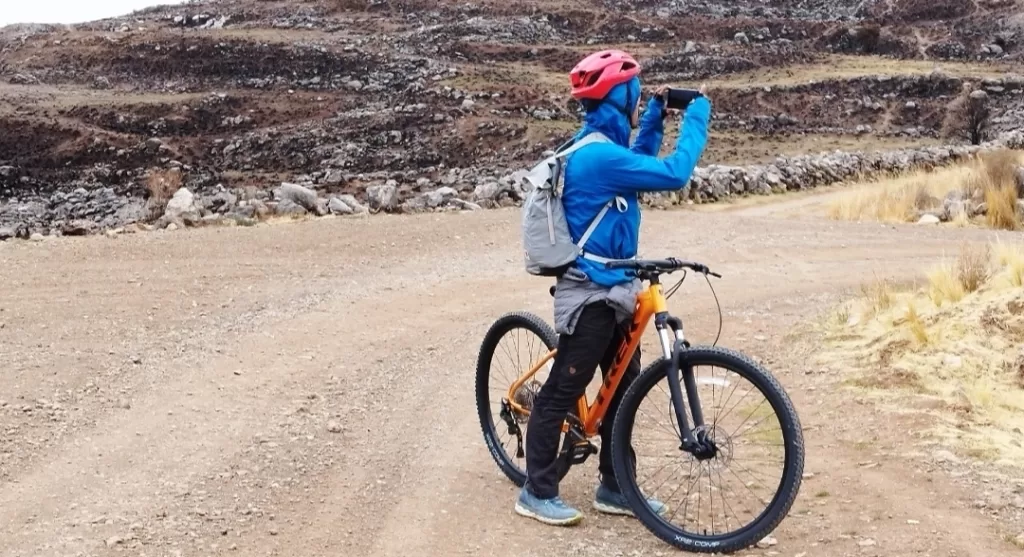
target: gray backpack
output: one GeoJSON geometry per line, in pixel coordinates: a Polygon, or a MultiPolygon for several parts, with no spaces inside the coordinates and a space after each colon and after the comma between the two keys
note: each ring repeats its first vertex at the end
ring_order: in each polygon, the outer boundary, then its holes
{"type": "Polygon", "coordinates": [[[522,209],[522,238],[525,255],[525,265],[528,273],[538,276],[559,276],[583,253],[583,247],[615,200],[610,201],[604,206],[578,242],[574,243],[571,238],[561,199],[560,183],[564,170],[563,159],[583,146],[596,142],[611,142],[601,133],[593,132],[575,142],[569,147],[543,160],[529,171],[524,177],[527,193],[522,209]]]}

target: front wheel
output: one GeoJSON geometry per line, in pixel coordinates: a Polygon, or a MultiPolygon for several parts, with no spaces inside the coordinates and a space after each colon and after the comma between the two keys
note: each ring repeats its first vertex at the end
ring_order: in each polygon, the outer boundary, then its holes
{"type": "MultiPolygon", "coordinates": [[[[800,421],[784,389],[769,372],[742,354],[724,348],[696,347],[683,352],[678,370],[667,359],[655,363],[636,379],[624,395],[612,432],[613,462],[620,488],[640,521],[660,539],[680,549],[701,553],[730,553],[750,547],[773,531],[788,513],[799,491],[804,465],[804,448],[800,421]],[[668,373],[684,374],[692,371],[704,424],[693,433],[711,450],[696,455],[683,449],[679,429],[669,393],[668,373]],[[660,513],[653,511],[654,499],[665,507],[660,513]]],[[[695,423],[688,402],[683,400],[689,428],[695,423]]]]}

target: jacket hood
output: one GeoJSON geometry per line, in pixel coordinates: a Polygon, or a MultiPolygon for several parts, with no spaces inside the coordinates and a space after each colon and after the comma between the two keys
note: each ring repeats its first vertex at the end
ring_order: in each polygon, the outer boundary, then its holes
{"type": "Polygon", "coordinates": [[[634,77],[629,81],[615,86],[595,109],[586,113],[584,120],[584,127],[576,138],[581,138],[591,132],[600,132],[617,144],[624,147],[628,147],[632,130],[628,114],[631,114],[641,93],[641,85],[638,77],[634,77]]]}

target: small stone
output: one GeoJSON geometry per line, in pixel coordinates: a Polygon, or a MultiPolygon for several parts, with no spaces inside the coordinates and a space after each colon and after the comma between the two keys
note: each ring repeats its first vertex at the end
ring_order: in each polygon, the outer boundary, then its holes
{"type": "Polygon", "coordinates": [[[113,536],[105,540],[106,547],[112,547],[119,544],[123,544],[124,539],[118,536],[113,536]]]}
{"type": "Polygon", "coordinates": [[[916,525],[920,524],[920,521],[912,519],[908,519],[906,522],[910,525],[916,525]]]}
{"type": "Polygon", "coordinates": [[[475,103],[473,100],[469,99],[465,99],[462,103],[462,108],[466,110],[472,109],[474,107],[475,103]]]}
{"type": "Polygon", "coordinates": [[[119,399],[117,403],[117,407],[121,409],[129,409],[131,408],[131,404],[129,400],[127,399],[121,398],[123,399],[119,399]]]}
{"type": "Polygon", "coordinates": [[[343,429],[342,425],[336,421],[332,420],[327,423],[327,428],[329,432],[334,433],[342,433],[343,429]]]}
{"type": "Polygon", "coordinates": [[[30,240],[36,242],[40,242],[45,240],[45,236],[39,232],[31,233],[30,240]]]}
{"type": "Polygon", "coordinates": [[[177,224],[172,222],[166,227],[166,230],[170,231],[174,231],[178,230],[178,226],[177,224]]]}
{"type": "Polygon", "coordinates": [[[778,544],[777,539],[770,535],[757,542],[757,547],[762,548],[772,547],[778,544]]]}
{"type": "Polygon", "coordinates": [[[940,223],[940,219],[936,216],[931,214],[925,214],[918,220],[917,224],[926,225],[936,225],[940,223]]]}
{"type": "Polygon", "coordinates": [[[271,536],[275,536],[278,535],[278,531],[276,528],[272,528],[268,531],[271,536]]]}
{"type": "Polygon", "coordinates": [[[868,538],[869,539],[865,539],[858,542],[858,546],[863,547],[861,548],[867,547],[871,547],[876,545],[876,541],[872,539],[868,538]]]}

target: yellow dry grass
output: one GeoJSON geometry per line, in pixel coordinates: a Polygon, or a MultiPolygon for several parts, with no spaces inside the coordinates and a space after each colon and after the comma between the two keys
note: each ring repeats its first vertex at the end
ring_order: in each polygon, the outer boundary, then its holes
{"type": "Polygon", "coordinates": [[[924,284],[903,288],[877,281],[862,288],[861,295],[842,304],[825,319],[825,346],[817,358],[822,365],[851,372],[844,380],[847,386],[876,396],[883,404],[896,406],[902,411],[924,412],[935,418],[932,438],[974,458],[1024,467],[1024,452],[1016,432],[1024,429],[1024,350],[1024,245],[999,242],[989,246],[963,245],[955,258],[942,262],[931,269],[924,284]]]}
{"type": "Polygon", "coordinates": [[[967,163],[929,171],[917,171],[901,175],[881,176],[852,186],[851,190],[828,204],[826,209],[828,216],[834,220],[895,222],[913,222],[919,219],[922,211],[942,211],[944,198],[952,191],[961,191],[966,203],[974,205],[984,201],[988,211],[984,217],[971,218],[962,212],[949,216],[953,226],[962,227],[974,224],[1005,230],[1017,230],[1024,227],[1017,205],[1017,185],[1014,170],[1024,162],[1024,153],[1004,150],[980,155],[967,163]]]}

